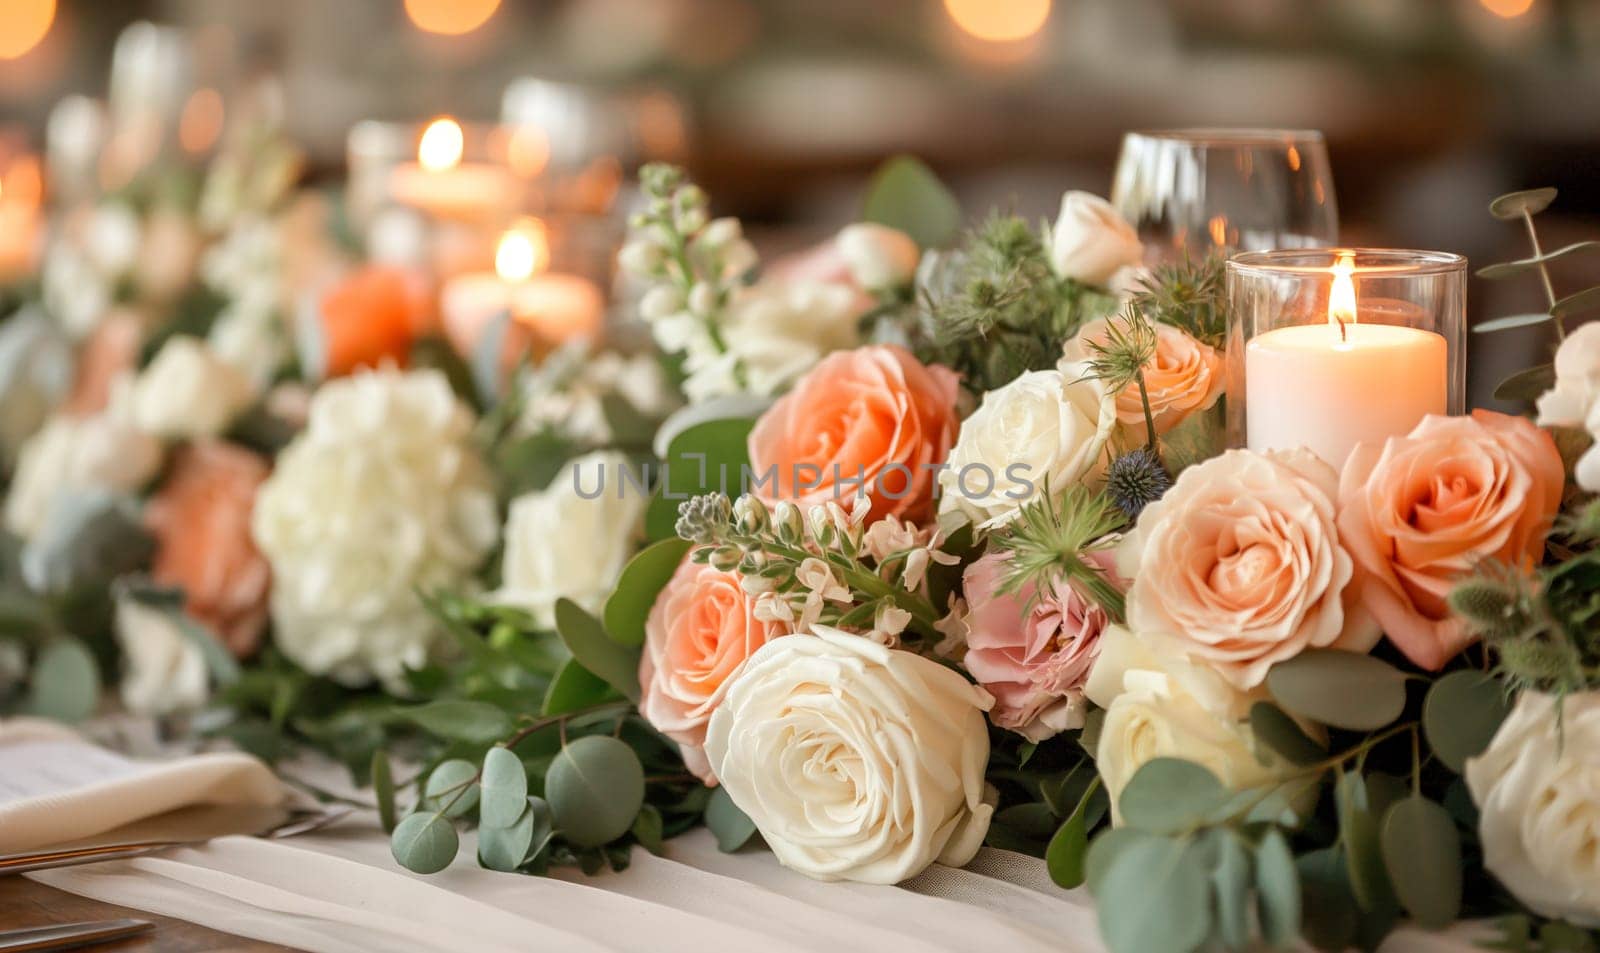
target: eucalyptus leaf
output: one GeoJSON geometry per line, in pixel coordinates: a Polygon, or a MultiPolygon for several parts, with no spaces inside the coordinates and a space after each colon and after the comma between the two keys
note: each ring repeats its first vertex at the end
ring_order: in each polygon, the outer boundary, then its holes
{"type": "Polygon", "coordinates": [[[438,813],[412,813],[399,822],[391,836],[391,851],[394,858],[401,866],[416,873],[431,874],[445,869],[454,860],[459,848],[459,837],[452,823],[438,813]]]}
{"type": "MultiPolygon", "coordinates": [[[[646,537],[651,540],[674,539],[679,504],[685,499],[707,493],[721,493],[737,497],[744,488],[746,469],[749,465],[748,437],[755,423],[755,417],[720,417],[697,422],[683,429],[674,436],[662,458],[663,478],[660,490],[646,510],[646,537]]],[[[675,423],[670,417],[663,429],[675,423]]]]}
{"type": "Polygon", "coordinates": [[[545,797],[551,808],[555,825],[568,842],[580,847],[596,847],[614,840],[629,831],[644,801],[645,785],[643,768],[637,755],[626,743],[608,736],[586,736],[569,743],[554,758],[545,776],[545,797]]]}
{"type": "Polygon", "coordinates": [[[1300,935],[1302,902],[1301,885],[1295,860],[1283,835],[1277,828],[1268,831],[1257,846],[1255,857],[1255,880],[1259,919],[1263,938],[1274,947],[1291,948],[1300,935]]]}
{"type": "Polygon", "coordinates": [[[1487,674],[1472,670],[1461,670],[1444,675],[1429,688],[1422,711],[1422,726],[1428,741],[1441,762],[1458,774],[1463,771],[1467,759],[1480,753],[1486,748],[1511,709],[1503,686],[1487,674]]]}
{"type": "Polygon", "coordinates": [[[478,802],[479,792],[476,780],[478,770],[472,763],[461,759],[451,759],[441,763],[431,772],[423,789],[425,810],[444,813],[451,818],[460,817],[472,809],[478,802]]]}
{"type": "Polygon", "coordinates": [[[1275,701],[1286,710],[1329,726],[1358,731],[1372,731],[1392,723],[1403,711],[1406,700],[1405,675],[1391,665],[1369,655],[1330,649],[1310,649],[1291,659],[1273,666],[1267,674],[1267,686],[1275,701]]]}
{"type": "Polygon", "coordinates": [[[902,155],[886,160],[873,175],[864,204],[862,219],[896,228],[906,233],[922,248],[935,248],[950,244],[958,235],[963,219],[959,203],[951,192],[923,162],[911,156],[902,155]]]}
{"type": "Polygon", "coordinates": [[[1087,801],[1086,796],[1079,806],[1060,826],[1050,840],[1045,853],[1046,866],[1052,880],[1056,885],[1069,889],[1083,885],[1086,874],[1085,865],[1088,847],[1085,812],[1087,801]]]}
{"type": "Polygon", "coordinates": [[[1210,881],[1197,853],[1178,840],[1157,837],[1134,842],[1117,852],[1095,889],[1101,934],[1112,953],[1186,953],[1199,947],[1211,932],[1212,920],[1210,881]]]}
{"type": "Polygon", "coordinates": [[[600,621],[569,599],[562,598],[557,601],[555,611],[557,631],[563,643],[583,667],[606,682],[631,701],[638,702],[641,692],[638,673],[640,652],[637,648],[620,645],[609,637],[600,621]]]}
{"type": "Polygon", "coordinates": [[[478,833],[478,857],[481,865],[492,870],[507,872],[516,870],[533,851],[536,832],[536,819],[525,799],[521,804],[522,809],[510,825],[494,826],[480,826],[478,833]]]}
{"type": "Polygon", "coordinates": [[[1216,928],[1223,943],[1228,949],[1245,949],[1249,945],[1252,929],[1251,904],[1254,871],[1250,855],[1237,835],[1228,828],[1216,828],[1211,832],[1216,845],[1216,857],[1210,872],[1215,901],[1216,928]]]}
{"type": "MultiPolygon", "coordinates": [[[[1350,889],[1343,854],[1338,844],[1308,852],[1295,859],[1294,865],[1301,884],[1301,933],[1316,950],[1345,950],[1356,937],[1360,924],[1360,913],[1350,889]]],[[[1258,850],[1258,865],[1262,858],[1258,850]]]]}
{"type": "Polygon", "coordinates": [[[381,827],[387,832],[392,833],[396,826],[397,816],[392,769],[386,752],[380,748],[373,752],[370,770],[370,777],[376,800],[381,827]]]}
{"type": "Polygon", "coordinates": [[[1164,839],[1159,835],[1128,827],[1107,828],[1096,835],[1090,843],[1085,860],[1085,880],[1092,892],[1103,878],[1117,856],[1123,851],[1140,842],[1164,839]]]}
{"type": "Polygon", "coordinates": [[[1175,758],[1156,758],[1142,765],[1124,787],[1118,802],[1122,824],[1159,833],[1179,833],[1203,824],[1229,799],[1230,792],[1209,770],[1195,763],[1175,758]]]}
{"type": "Polygon", "coordinates": [[[734,802],[725,787],[719,786],[712,793],[705,810],[705,823],[716,838],[719,850],[725,853],[733,853],[749,842],[756,832],[756,825],[734,802]]]}
{"type": "Polygon", "coordinates": [[[528,778],[521,759],[512,751],[501,745],[489,749],[485,757],[482,771],[479,816],[480,825],[484,827],[508,827],[516,823],[527,808],[528,778]]]}
{"type": "Polygon", "coordinates": [[[1541,188],[1532,190],[1518,191],[1502,195],[1494,199],[1489,206],[1490,214],[1499,220],[1512,220],[1520,217],[1524,214],[1536,214],[1548,207],[1558,194],[1556,188],[1541,188]]]}
{"type": "Polygon", "coordinates": [[[563,714],[582,709],[617,696],[610,685],[586,669],[575,659],[568,659],[552,679],[546,692],[541,709],[545,716],[563,714]]]}
{"type": "Polygon", "coordinates": [[[1555,384],[1555,373],[1553,364],[1541,364],[1516,373],[1503,380],[1496,388],[1493,395],[1497,400],[1514,401],[1529,401],[1538,398],[1555,384]]]}
{"type": "Polygon", "coordinates": [[[1553,320],[1551,313],[1531,313],[1514,315],[1490,320],[1475,325],[1472,329],[1475,333],[1489,333],[1545,323],[1553,320]]]}
{"type": "Polygon", "coordinates": [[[1483,279],[1494,280],[1516,276],[1536,271],[1540,266],[1592,248],[1600,248],[1600,240],[1587,240],[1570,244],[1543,254],[1509,262],[1493,264],[1478,270],[1477,275],[1483,279]]]}
{"type": "Polygon", "coordinates": [[[392,710],[392,717],[414,723],[431,734],[446,739],[480,744],[495,741],[509,733],[513,726],[512,718],[501,708],[485,702],[457,699],[446,699],[408,707],[398,707],[392,710]]]}
{"type": "Polygon", "coordinates": [[[1371,811],[1364,779],[1358,772],[1340,775],[1335,787],[1340,842],[1353,895],[1363,909],[1369,911],[1383,911],[1395,907],[1393,890],[1388,877],[1380,841],[1378,820],[1371,811]]]}
{"type": "Polygon", "coordinates": [[[46,643],[33,663],[26,709],[31,714],[67,722],[81,721],[94,712],[98,701],[100,686],[99,667],[90,651],[77,639],[62,636],[46,643]]]}
{"type": "Polygon", "coordinates": [[[647,803],[642,806],[633,824],[631,831],[639,844],[651,853],[661,855],[664,846],[663,837],[664,822],[659,810],[647,803]]]}
{"type": "Polygon", "coordinates": [[[1250,722],[1254,737],[1293,765],[1306,765],[1315,763],[1327,757],[1326,749],[1315,742],[1282,710],[1268,702],[1258,702],[1250,709],[1250,722]]]}
{"type": "Polygon", "coordinates": [[[1566,296],[1558,300],[1550,309],[1550,314],[1558,318],[1564,318],[1576,314],[1600,308],[1600,284],[1566,296]]]}
{"type": "Polygon", "coordinates": [[[625,645],[643,645],[645,638],[645,621],[658,595],[681,564],[692,544],[687,540],[672,538],[661,540],[647,547],[631,559],[619,577],[613,592],[605,604],[603,616],[606,630],[614,640],[625,645]]]}
{"type": "Polygon", "coordinates": [[[1420,926],[1439,930],[1455,921],[1461,910],[1463,875],[1460,835],[1450,814],[1436,802],[1414,795],[1391,805],[1383,820],[1381,836],[1382,855],[1387,873],[1400,903],[1420,926]]]}
{"type": "Polygon", "coordinates": [[[57,492],[49,503],[43,525],[26,543],[20,555],[20,570],[29,587],[39,593],[62,593],[79,586],[101,584],[120,575],[137,571],[147,563],[153,544],[139,516],[137,503],[131,498],[101,490],[57,492]]]}

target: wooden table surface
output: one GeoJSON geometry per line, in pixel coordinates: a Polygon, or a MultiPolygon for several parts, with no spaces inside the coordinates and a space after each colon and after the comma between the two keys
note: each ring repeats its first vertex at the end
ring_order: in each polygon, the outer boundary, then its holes
{"type": "Polygon", "coordinates": [[[191,950],[212,953],[292,953],[291,948],[238,937],[184,921],[105,903],[57,890],[21,876],[0,877],[0,931],[56,924],[130,917],[155,922],[155,929],[130,939],[81,948],[106,953],[186,953],[191,950]]]}

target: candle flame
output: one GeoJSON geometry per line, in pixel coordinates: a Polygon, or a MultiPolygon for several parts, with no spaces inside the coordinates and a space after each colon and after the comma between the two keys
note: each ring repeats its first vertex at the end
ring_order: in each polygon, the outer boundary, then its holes
{"type": "Polygon", "coordinates": [[[452,168],[460,162],[464,151],[464,136],[461,126],[454,120],[448,117],[442,117],[429,124],[421,138],[418,150],[419,163],[429,171],[440,171],[452,168]]]}
{"type": "Polygon", "coordinates": [[[519,221],[501,237],[497,246],[495,260],[496,271],[502,279],[513,282],[525,281],[546,268],[549,261],[549,245],[544,222],[534,218],[526,218],[519,221]]]}
{"type": "Polygon", "coordinates": [[[1345,329],[1347,325],[1357,321],[1356,294],[1352,277],[1354,269],[1354,254],[1350,252],[1340,252],[1332,268],[1333,280],[1330,290],[1328,306],[1328,323],[1338,325],[1342,341],[1346,334],[1345,329]]]}

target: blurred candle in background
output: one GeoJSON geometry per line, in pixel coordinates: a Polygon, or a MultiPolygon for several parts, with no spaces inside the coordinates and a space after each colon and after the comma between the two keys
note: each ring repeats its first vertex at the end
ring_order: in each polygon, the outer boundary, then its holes
{"type": "Polygon", "coordinates": [[[30,153],[21,153],[6,160],[0,157],[0,285],[29,275],[34,270],[40,234],[43,181],[40,159],[30,153]]]}
{"type": "Polygon", "coordinates": [[[403,164],[393,170],[390,179],[390,193],[395,201],[435,216],[460,219],[486,219],[495,217],[514,204],[519,192],[516,180],[507,168],[486,162],[463,162],[466,142],[462,126],[451,117],[441,117],[428,125],[419,139],[416,162],[403,164]]]}

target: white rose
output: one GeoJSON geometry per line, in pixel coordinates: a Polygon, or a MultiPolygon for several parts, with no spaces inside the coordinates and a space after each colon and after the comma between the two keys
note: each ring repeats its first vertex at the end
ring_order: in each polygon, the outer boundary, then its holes
{"type": "Polygon", "coordinates": [[[1464,778],[1480,811],[1479,828],[1485,866],[1509,891],[1534,912],[1591,929],[1600,927],[1600,853],[1594,849],[1596,831],[1600,831],[1600,691],[1568,695],[1558,721],[1552,697],[1525,691],[1482,755],[1468,760],[1464,778]]]}
{"type": "Polygon", "coordinates": [[[122,653],[123,672],[119,694],[127,709],[137,715],[156,716],[196,709],[204,705],[209,696],[209,673],[203,653],[193,639],[182,632],[172,615],[124,595],[117,598],[115,612],[115,634],[122,653]]]}
{"type": "Polygon", "coordinates": [[[279,455],[273,475],[260,488],[253,512],[252,535],[274,573],[271,606],[275,638],[285,653],[307,670],[358,685],[376,676],[398,690],[405,668],[423,665],[439,629],[415,594],[465,584],[497,540],[499,525],[490,472],[472,442],[473,414],[454,395],[444,375],[432,370],[405,372],[391,369],[339,379],[324,385],[311,399],[307,428],[279,455]]]}
{"type": "Polygon", "coordinates": [[[31,538],[44,524],[53,498],[60,492],[102,488],[115,491],[136,492],[153,478],[161,463],[162,449],[159,442],[127,421],[124,415],[114,409],[85,419],[58,414],[22,445],[5,505],[5,527],[23,539],[31,538]]]}
{"type": "Polygon", "coordinates": [[[149,433],[169,439],[187,439],[221,435],[256,397],[252,384],[242,371],[213,354],[203,341],[195,337],[175,336],[168,340],[150,363],[137,377],[131,395],[131,411],[136,424],[149,433]]]}
{"type": "Polygon", "coordinates": [[[873,290],[896,288],[910,283],[915,273],[921,253],[917,244],[909,235],[896,229],[875,223],[856,223],[843,228],[836,238],[837,248],[853,279],[864,289],[873,290]]]}
{"type": "MultiPolygon", "coordinates": [[[[1591,322],[1580,326],[1564,339],[1554,357],[1555,385],[1537,400],[1538,422],[1541,426],[1584,427],[1592,436],[1600,435],[1600,322],[1591,322]]],[[[1573,473],[1581,487],[1592,492],[1600,491],[1600,440],[1579,459],[1573,473]]]]}
{"type": "Polygon", "coordinates": [[[89,259],[101,274],[115,278],[132,270],[140,252],[142,227],[139,218],[131,207],[121,202],[107,202],[96,207],[84,224],[83,240],[89,259]]]}
{"type": "Polygon", "coordinates": [[[649,499],[648,492],[622,474],[626,470],[643,481],[624,453],[600,450],[568,461],[547,489],[525,494],[512,501],[506,525],[502,582],[496,601],[528,609],[542,627],[553,627],[555,602],[566,597],[593,613],[600,610],[633,551],[637,532],[649,499]]]}
{"type": "Polygon", "coordinates": [[[98,326],[112,302],[112,289],[110,283],[78,248],[68,241],[58,239],[47,248],[41,275],[41,293],[46,310],[72,337],[85,338],[98,326]]]}
{"type": "Polygon", "coordinates": [[[839,283],[803,281],[771,281],[738,290],[729,306],[720,334],[728,352],[720,354],[709,348],[691,349],[685,361],[690,376],[684,387],[695,403],[738,390],[765,395],[779,392],[812,367],[828,353],[858,345],[857,321],[862,311],[862,301],[854,289],[839,283]],[[735,368],[744,375],[742,386],[737,381],[735,368]]]}
{"type": "Polygon", "coordinates": [[[1048,484],[1053,493],[1080,482],[1096,483],[1103,477],[1107,444],[1117,423],[1116,405],[1099,382],[1083,378],[1084,367],[1064,364],[1063,368],[1028,372],[997,390],[985,394],[977,410],[963,422],[946,467],[939,475],[941,512],[963,512],[982,529],[992,529],[1008,523],[1048,484]]]}
{"type": "Polygon", "coordinates": [[[1263,765],[1246,717],[1251,698],[1232,689],[1213,672],[1188,663],[1156,643],[1148,644],[1115,625],[1101,636],[1101,652],[1085,692],[1106,710],[1096,752],[1096,767],[1111,799],[1113,823],[1121,824],[1118,801],[1124,787],[1144,764],[1156,758],[1171,757],[1194,762],[1208,769],[1227,787],[1238,790],[1272,781],[1276,765],[1263,765]]]}
{"type": "Polygon", "coordinates": [[[1051,262],[1057,275],[1091,285],[1106,287],[1121,267],[1141,264],[1143,247],[1134,228],[1104,199],[1086,192],[1070,191],[1063,196],[1060,213],[1048,237],[1051,262]]]}
{"type": "Polygon", "coordinates": [[[751,656],[710,719],[705,749],[716,778],[755,824],[782,864],[816,879],[894,884],[916,875],[935,861],[957,866],[970,862],[986,833],[994,807],[984,799],[984,776],[989,747],[984,712],[994,704],[989,694],[938,662],[827,627],[817,627],[814,634],[773,639],[751,656]]]}

